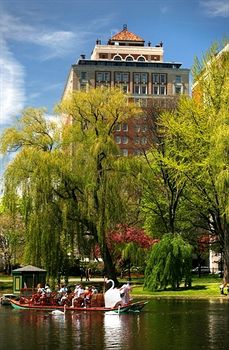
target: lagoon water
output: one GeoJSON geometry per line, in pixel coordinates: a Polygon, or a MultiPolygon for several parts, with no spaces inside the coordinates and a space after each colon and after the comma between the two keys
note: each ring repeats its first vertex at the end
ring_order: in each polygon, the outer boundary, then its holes
{"type": "Polygon", "coordinates": [[[90,350],[103,350],[107,349],[128,350],[221,350],[229,349],[229,300],[227,296],[225,301],[199,300],[194,301],[167,299],[150,300],[141,313],[115,315],[97,312],[83,312],[79,313],[67,312],[65,316],[53,316],[48,312],[19,310],[15,310],[8,306],[0,306],[0,350],[71,350],[75,349],[90,350]]]}

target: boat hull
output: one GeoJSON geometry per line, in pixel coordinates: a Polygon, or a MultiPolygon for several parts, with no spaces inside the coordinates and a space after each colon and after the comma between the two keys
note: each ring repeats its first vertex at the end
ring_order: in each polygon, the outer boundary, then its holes
{"type": "MultiPolygon", "coordinates": [[[[133,312],[137,312],[141,310],[145,305],[148,302],[144,301],[137,301],[124,306],[114,307],[115,308],[97,307],[66,307],[66,311],[79,311],[90,312],[97,311],[104,312],[113,311],[119,313],[133,312]]],[[[64,306],[54,305],[43,305],[19,303],[21,302],[16,300],[11,300],[11,305],[14,309],[21,310],[51,311],[56,310],[64,311],[64,306]]]]}

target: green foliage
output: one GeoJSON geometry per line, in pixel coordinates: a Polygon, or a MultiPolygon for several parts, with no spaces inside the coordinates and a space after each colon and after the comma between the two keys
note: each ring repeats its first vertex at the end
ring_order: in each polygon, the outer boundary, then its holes
{"type": "Polygon", "coordinates": [[[7,169],[5,176],[5,203],[12,212],[19,210],[19,203],[25,224],[26,234],[25,257],[26,262],[45,267],[50,275],[55,277],[69,254],[73,256],[76,250],[81,254],[88,253],[92,245],[98,241],[108,270],[113,266],[106,243],[106,231],[122,220],[128,211],[127,205],[129,198],[125,185],[128,181],[124,172],[120,171],[122,160],[118,156],[118,149],[114,141],[112,132],[116,124],[125,120],[128,116],[135,115],[139,111],[131,104],[127,105],[126,97],[119,90],[111,89],[93,89],[88,92],[77,92],[70,95],[56,107],[58,112],[67,119],[63,125],[46,120],[43,110],[29,109],[25,111],[15,127],[6,130],[1,137],[1,151],[6,152],[18,150],[17,154],[7,169]]]}
{"type": "Polygon", "coordinates": [[[192,249],[190,245],[182,239],[182,236],[168,234],[163,237],[161,241],[153,246],[147,265],[145,272],[145,276],[144,287],[150,290],[164,289],[168,286],[172,286],[172,290],[178,288],[181,282],[182,278],[184,278],[188,286],[191,282],[191,259],[192,249]]]}

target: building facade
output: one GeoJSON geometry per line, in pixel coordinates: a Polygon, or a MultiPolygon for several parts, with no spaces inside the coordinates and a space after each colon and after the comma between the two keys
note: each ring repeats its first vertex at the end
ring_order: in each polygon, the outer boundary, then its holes
{"type": "MultiPolygon", "coordinates": [[[[189,95],[189,69],[185,69],[181,68],[181,63],[173,62],[164,62],[163,58],[164,54],[163,43],[161,42],[153,47],[149,41],[146,46],[144,39],[133,33],[128,30],[125,24],[122,30],[109,39],[105,46],[98,39],[91,55],[90,59],[86,59],[85,55],[81,55],[77,63],[72,65],[65,87],[63,95],[63,99],[71,92],[75,90],[86,90],[102,86],[113,87],[120,87],[124,92],[129,94],[136,103],[146,109],[150,99],[170,99],[181,94],[189,95]]],[[[147,124],[142,118],[141,122],[130,120],[122,125],[117,126],[114,132],[115,141],[119,146],[123,155],[136,154],[149,147],[149,143],[147,137],[147,124]]]]}

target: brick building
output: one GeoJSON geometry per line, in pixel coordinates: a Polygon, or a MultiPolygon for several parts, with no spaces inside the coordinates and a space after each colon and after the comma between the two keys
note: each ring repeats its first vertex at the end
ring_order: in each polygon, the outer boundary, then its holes
{"type": "MultiPolygon", "coordinates": [[[[77,63],[72,65],[63,93],[63,100],[69,92],[76,90],[87,90],[91,87],[95,88],[100,86],[115,87],[120,87],[124,92],[129,94],[136,103],[146,109],[149,104],[149,100],[157,99],[163,102],[181,94],[189,95],[189,69],[185,69],[181,68],[181,63],[173,62],[164,62],[163,58],[164,52],[162,41],[153,47],[149,41],[146,46],[144,39],[133,33],[128,30],[125,24],[122,30],[110,38],[105,46],[98,39],[89,60],[82,54],[77,63]]],[[[149,141],[147,137],[148,126],[144,119],[147,117],[142,117],[141,120],[130,120],[126,123],[117,126],[114,132],[115,141],[119,146],[123,155],[138,154],[143,150],[149,148],[149,141]]]]}

